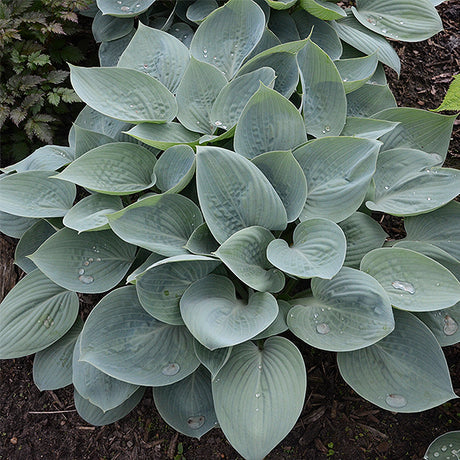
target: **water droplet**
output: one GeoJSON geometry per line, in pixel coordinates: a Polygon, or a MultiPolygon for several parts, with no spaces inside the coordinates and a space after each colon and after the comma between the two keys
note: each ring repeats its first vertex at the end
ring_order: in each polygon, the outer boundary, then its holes
{"type": "Polygon", "coordinates": [[[433,455],[435,457],[439,457],[440,453],[439,455],[439,452],[434,452],[433,455]]]}
{"type": "Polygon", "coordinates": [[[136,8],[139,8],[141,5],[140,4],[136,4],[136,8]]]}
{"type": "Polygon", "coordinates": [[[91,263],[89,261],[85,261],[83,264],[85,266],[87,266],[91,263]]]}
{"type": "Polygon", "coordinates": [[[91,264],[94,260],[93,258],[89,258],[88,260],[91,264]]]}
{"type": "Polygon", "coordinates": [[[162,374],[168,376],[173,376],[177,374],[180,370],[180,368],[179,364],[175,363],[170,363],[161,370],[162,374]]]}
{"type": "Polygon", "coordinates": [[[100,262],[102,259],[98,257],[98,258],[95,259],[97,260],[95,261],[100,262]]]}
{"type": "Polygon", "coordinates": [[[325,134],[327,132],[324,130],[322,130],[322,133],[325,134]]]}
{"type": "Polygon", "coordinates": [[[389,394],[386,398],[386,402],[390,407],[395,408],[401,408],[406,406],[407,405],[407,401],[403,396],[396,394],[389,394]]]}
{"type": "Polygon", "coordinates": [[[119,0],[117,2],[117,4],[121,4],[122,2],[123,1],[119,0]]]}
{"type": "Polygon", "coordinates": [[[261,394],[260,393],[256,393],[255,396],[256,398],[260,398],[261,394]]]}
{"type": "Polygon", "coordinates": [[[450,336],[456,333],[458,329],[458,324],[456,320],[449,315],[446,315],[443,320],[444,324],[443,331],[445,335],[450,336]]]}
{"type": "Polygon", "coordinates": [[[331,129],[330,126],[325,126],[325,128],[324,128],[326,132],[330,132],[331,129]]]}
{"type": "Polygon", "coordinates": [[[410,294],[415,294],[415,288],[411,283],[397,280],[398,281],[393,281],[392,284],[393,288],[407,292],[410,294]]]}
{"type": "Polygon", "coordinates": [[[146,70],[148,68],[148,64],[143,64],[143,66],[146,70]]]}
{"type": "Polygon", "coordinates": [[[215,56],[214,55],[213,60],[217,60],[217,57],[215,56]]]}
{"type": "Polygon", "coordinates": [[[445,445],[441,447],[441,451],[445,452],[447,449],[447,445],[446,447],[445,445]]]}
{"type": "Polygon", "coordinates": [[[134,108],[134,105],[132,104],[129,105],[130,108],[134,108]]]}
{"type": "Polygon", "coordinates": [[[92,276],[88,275],[80,275],[78,278],[80,282],[84,283],[85,284],[91,284],[94,280],[94,278],[92,276]]]}
{"type": "Polygon", "coordinates": [[[453,446],[453,444],[449,444],[449,447],[452,448],[453,446]]]}
{"type": "Polygon", "coordinates": [[[205,417],[201,415],[197,416],[194,416],[190,417],[187,419],[187,423],[191,429],[198,429],[202,427],[204,425],[205,421],[205,417]]]}
{"type": "Polygon", "coordinates": [[[85,272],[86,271],[82,268],[80,268],[78,272],[79,275],[83,275],[85,272]]]}
{"type": "Polygon", "coordinates": [[[400,21],[399,24],[403,25],[404,23],[404,21],[400,21]]]}
{"type": "Polygon", "coordinates": [[[126,6],[122,6],[121,9],[121,11],[129,11],[130,9],[130,7],[126,6]]]}
{"type": "Polygon", "coordinates": [[[44,320],[43,325],[47,328],[48,328],[52,325],[54,324],[54,323],[51,317],[49,316],[44,320]]]}
{"type": "Polygon", "coordinates": [[[387,30],[385,29],[380,30],[383,32],[381,33],[385,33],[383,34],[387,33],[387,30]]]}
{"type": "Polygon", "coordinates": [[[384,186],[384,189],[387,190],[389,189],[389,186],[384,186]]]}
{"type": "Polygon", "coordinates": [[[343,82],[347,82],[348,80],[348,78],[343,78],[343,82]]]}
{"type": "Polygon", "coordinates": [[[255,411],[258,412],[259,410],[259,408],[256,408],[255,411]]]}
{"type": "Polygon", "coordinates": [[[318,333],[324,335],[329,333],[330,331],[330,330],[329,326],[325,323],[321,323],[316,326],[316,329],[318,333]]]}
{"type": "Polygon", "coordinates": [[[260,363],[258,366],[259,371],[260,370],[262,369],[262,365],[260,363]]]}

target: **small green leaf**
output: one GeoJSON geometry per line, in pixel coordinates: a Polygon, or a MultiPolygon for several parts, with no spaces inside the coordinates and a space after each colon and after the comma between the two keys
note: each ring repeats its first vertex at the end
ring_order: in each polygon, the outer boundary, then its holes
{"type": "Polygon", "coordinates": [[[297,57],[303,93],[302,98],[302,107],[307,133],[311,134],[318,138],[326,136],[338,136],[344,127],[347,110],[345,91],[341,77],[336,67],[330,57],[317,45],[309,37],[304,48],[300,50],[297,57]]]}
{"type": "Polygon", "coordinates": [[[63,217],[71,207],[76,195],[76,190],[75,185],[67,182],[57,180],[51,177],[55,174],[49,171],[26,171],[5,176],[0,181],[0,211],[18,216],[38,218],[45,217],[63,217]]]}
{"type": "Polygon", "coordinates": [[[246,341],[258,334],[269,326],[276,319],[278,312],[278,305],[275,298],[267,292],[257,292],[250,295],[247,302],[237,299],[233,283],[226,277],[211,274],[193,283],[185,292],[180,301],[180,310],[184,322],[195,338],[203,345],[211,350],[235,345],[246,341]]]}
{"type": "Polygon", "coordinates": [[[448,110],[455,111],[460,111],[460,74],[458,74],[453,77],[453,80],[450,85],[441,105],[436,109],[432,110],[436,112],[448,110]]]}
{"type": "Polygon", "coordinates": [[[172,121],[177,113],[177,106],[175,98],[160,81],[142,72],[132,69],[105,67],[86,68],[70,65],[72,86],[79,97],[92,108],[103,114],[116,119],[133,123],[149,122],[160,123],[172,121]]]}
{"type": "Polygon", "coordinates": [[[395,310],[395,329],[391,334],[370,347],[354,351],[339,353],[337,358],[340,373],[344,379],[358,394],[374,404],[389,411],[409,413],[423,411],[437,406],[453,398],[457,397],[453,391],[448,367],[442,350],[432,333],[419,319],[407,312],[395,310]]]}
{"type": "Polygon", "coordinates": [[[200,210],[194,202],[184,196],[176,194],[163,194],[144,198],[116,213],[107,216],[111,228],[119,237],[128,242],[165,256],[172,256],[186,253],[184,246],[192,233],[203,221],[200,210]]]}
{"type": "Polygon", "coordinates": [[[78,234],[71,229],[63,228],[49,238],[29,257],[43,273],[57,284],[73,291],[85,293],[99,293],[104,292],[116,286],[125,275],[134,259],[136,250],[135,246],[130,245],[121,240],[109,230],[97,232],[87,232],[78,234]]]}
{"type": "Polygon", "coordinates": [[[81,360],[88,362],[110,376],[136,385],[151,386],[169,385],[183,379],[195,371],[200,364],[193,350],[193,338],[184,326],[172,326],[158,321],[148,314],[139,303],[134,285],[114,290],[103,298],[90,313],[81,334],[81,360]]]}
{"type": "Polygon", "coordinates": [[[211,232],[218,242],[222,243],[234,233],[241,229],[256,225],[272,230],[281,230],[286,228],[287,222],[286,212],[281,200],[266,177],[254,164],[242,156],[229,150],[215,147],[197,147],[197,187],[200,204],[206,222],[211,232]]]}
{"type": "Polygon", "coordinates": [[[291,149],[305,143],[307,139],[305,128],[301,115],[291,102],[276,91],[260,84],[260,88],[248,101],[242,112],[235,130],[234,145],[236,152],[250,159],[260,154],[271,151],[291,149]]]}
{"type": "Polygon", "coordinates": [[[73,326],[78,314],[79,303],[77,295],[55,284],[38,270],[34,270],[17,283],[4,299],[0,305],[0,359],[11,359],[29,355],[46,348],[61,338],[73,326]]]}
{"type": "Polygon", "coordinates": [[[289,246],[284,239],[276,239],[269,244],[267,250],[267,258],[273,265],[286,273],[299,278],[308,278],[317,277],[331,279],[341,268],[345,259],[346,247],[345,237],[340,227],[331,221],[321,218],[307,220],[296,226],[293,235],[293,245],[289,246]]]}
{"type": "Polygon", "coordinates": [[[33,381],[40,391],[60,389],[72,383],[72,357],[75,344],[83,326],[82,320],[78,317],[71,329],[62,337],[57,341],[45,349],[36,353],[34,358],[33,367],[33,381]]]}
{"type": "Polygon", "coordinates": [[[434,260],[411,250],[396,247],[376,249],[370,252],[362,259],[360,269],[377,279],[389,295],[392,305],[399,309],[417,312],[440,310],[454,305],[460,301],[460,283],[451,272],[434,260]]]}
{"type": "Polygon", "coordinates": [[[219,425],[232,445],[245,459],[262,460],[291,430],[300,414],[303,406],[306,389],[306,372],[302,355],[293,343],[283,337],[271,337],[264,342],[263,347],[257,347],[253,342],[246,342],[233,348],[230,358],[212,383],[214,403],[219,425]]]}
{"type": "Polygon", "coordinates": [[[394,328],[394,321],[390,301],[385,291],[375,279],[368,275],[352,268],[344,267],[330,280],[313,279],[311,284],[313,296],[301,299],[294,299],[290,302],[295,306],[289,312],[287,322],[290,330],[297,336],[307,343],[317,348],[333,351],[350,351],[366,347],[377,342],[390,333],[394,328]]]}
{"type": "Polygon", "coordinates": [[[218,248],[215,253],[234,274],[248,286],[258,291],[265,292],[278,292],[284,287],[285,281],[284,274],[272,266],[265,255],[267,246],[274,238],[270,231],[262,227],[253,226],[241,230],[235,233],[218,248]]]}
{"type": "Polygon", "coordinates": [[[164,420],[176,430],[188,436],[198,438],[198,439],[217,425],[217,418],[215,413],[211,387],[211,381],[209,372],[201,365],[196,371],[187,377],[180,381],[171,385],[153,388],[153,396],[156,408],[164,420]]]}
{"type": "Polygon", "coordinates": [[[123,207],[121,199],[117,196],[96,193],[84,198],[74,205],[65,216],[62,223],[67,227],[75,230],[79,232],[92,231],[97,231],[109,229],[107,215],[121,210],[123,207]]]}
{"type": "Polygon", "coordinates": [[[383,3],[377,0],[357,0],[356,7],[352,7],[352,12],[361,24],[379,34],[394,39],[409,42],[423,41],[434,35],[443,29],[441,18],[434,7],[429,0],[387,0],[383,3]]]}
{"type": "Polygon", "coordinates": [[[123,142],[106,144],[89,151],[74,161],[55,177],[81,186],[97,192],[115,195],[125,195],[135,193],[152,187],[156,179],[153,171],[157,158],[149,151],[139,145],[123,142]]]}
{"type": "Polygon", "coordinates": [[[196,31],[191,43],[190,50],[193,57],[216,67],[224,73],[228,79],[232,78],[240,67],[243,61],[256,45],[262,35],[265,24],[265,16],[261,8],[254,2],[250,0],[231,0],[222,7],[212,12],[203,22],[196,31]]]}
{"type": "Polygon", "coordinates": [[[205,277],[215,269],[220,263],[220,261],[209,257],[186,254],[188,255],[176,256],[160,260],[152,264],[142,272],[136,276],[136,289],[139,300],[144,309],[155,318],[168,324],[177,325],[184,325],[180,312],[179,305],[180,298],[188,287],[194,282],[205,277]]]}
{"type": "Polygon", "coordinates": [[[118,62],[118,67],[129,68],[141,71],[157,79],[167,88],[173,93],[175,93],[190,59],[189,50],[182,42],[172,35],[161,30],[149,27],[140,22],[135,34],[121,56],[118,62]]]}

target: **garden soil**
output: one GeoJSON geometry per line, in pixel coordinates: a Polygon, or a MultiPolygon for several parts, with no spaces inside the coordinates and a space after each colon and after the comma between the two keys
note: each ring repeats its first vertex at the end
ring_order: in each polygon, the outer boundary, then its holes
{"type": "MultiPolygon", "coordinates": [[[[231,447],[219,429],[213,430],[199,440],[188,438],[176,432],[164,423],[154,408],[151,391],[147,391],[139,406],[119,422],[103,427],[89,426],[76,413],[70,387],[55,391],[41,392],[35,387],[32,377],[32,357],[0,361],[0,460],[34,460],[38,459],[83,460],[168,460],[240,460],[241,456],[231,447]]],[[[397,414],[383,410],[362,399],[343,381],[338,371],[335,354],[314,349],[289,336],[302,350],[308,373],[308,385],[305,407],[297,423],[289,435],[268,455],[267,460],[324,460],[383,460],[422,459],[426,449],[432,440],[447,431],[460,430],[460,400],[454,400],[434,409],[416,414],[397,414]]],[[[460,70],[460,3],[454,0],[439,6],[446,31],[422,43],[393,43],[402,60],[402,72],[399,78],[389,70],[390,84],[399,105],[429,109],[436,108],[441,102],[454,75],[460,70]]],[[[15,240],[0,234],[0,300],[23,275],[13,264],[15,240]]],[[[460,344],[444,349],[457,394],[460,394],[460,344]]],[[[460,122],[456,122],[447,165],[460,169],[460,122]]],[[[389,234],[396,238],[404,236],[400,220],[376,214],[389,234]]],[[[99,299],[92,296],[81,296],[86,311],[99,299]]]]}

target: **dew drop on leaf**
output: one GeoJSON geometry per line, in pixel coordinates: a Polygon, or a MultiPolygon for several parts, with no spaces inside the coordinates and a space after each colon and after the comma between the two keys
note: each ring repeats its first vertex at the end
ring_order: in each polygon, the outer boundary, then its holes
{"type": "Polygon", "coordinates": [[[197,416],[194,416],[190,417],[187,419],[187,423],[191,429],[198,429],[202,427],[204,425],[205,421],[205,417],[201,415],[197,416]]]}
{"type": "Polygon", "coordinates": [[[83,275],[85,272],[86,271],[82,268],[80,268],[78,272],[79,275],[83,275]]]}
{"type": "Polygon", "coordinates": [[[130,7],[126,6],[122,6],[121,9],[123,11],[129,11],[130,9],[130,7]]]}
{"type": "Polygon", "coordinates": [[[451,315],[446,315],[443,320],[444,324],[443,331],[445,335],[450,336],[456,333],[458,329],[458,324],[455,319],[450,316],[451,315]]]}
{"type": "Polygon", "coordinates": [[[316,329],[318,333],[324,335],[329,333],[330,331],[330,330],[329,326],[325,323],[321,323],[316,326],[316,329]]]}
{"type": "Polygon", "coordinates": [[[82,282],[84,284],[91,284],[94,280],[94,278],[92,276],[88,275],[80,275],[78,278],[80,282],[82,282]]]}
{"type": "Polygon", "coordinates": [[[161,370],[163,371],[161,371],[163,375],[170,376],[176,375],[180,370],[180,368],[179,364],[175,363],[170,363],[161,370]]]}
{"type": "Polygon", "coordinates": [[[399,281],[397,280],[391,283],[393,287],[393,288],[407,292],[410,294],[415,294],[415,288],[411,283],[403,281],[399,281]]]}
{"type": "Polygon", "coordinates": [[[386,402],[390,407],[395,408],[401,408],[406,406],[407,405],[407,401],[402,395],[394,394],[389,394],[386,398],[386,402]]]}

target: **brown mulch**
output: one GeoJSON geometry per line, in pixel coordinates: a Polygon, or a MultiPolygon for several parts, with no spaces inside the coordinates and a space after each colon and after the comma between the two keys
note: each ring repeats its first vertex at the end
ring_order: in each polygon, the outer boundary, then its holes
{"type": "MultiPolygon", "coordinates": [[[[146,394],[137,408],[121,421],[105,427],[92,427],[85,423],[74,411],[72,392],[67,388],[53,392],[40,392],[32,382],[32,357],[0,362],[0,460],[71,459],[86,460],[115,459],[188,460],[241,459],[218,429],[212,430],[199,441],[178,434],[161,420],[153,405],[151,390],[147,390],[146,394]],[[183,457],[179,453],[182,446],[183,457]]],[[[431,441],[444,432],[460,429],[460,402],[455,400],[434,409],[418,414],[397,414],[385,411],[365,401],[346,385],[338,373],[335,354],[316,350],[291,337],[304,354],[308,375],[308,387],[305,408],[294,429],[266,459],[271,460],[291,459],[390,460],[410,459],[420,460],[431,441]]],[[[412,44],[393,43],[403,62],[400,80],[390,71],[390,84],[400,105],[431,109],[439,106],[452,78],[460,70],[460,36],[458,30],[460,19],[460,3],[452,1],[439,6],[446,30],[425,42],[412,44]]],[[[21,273],[12,266],[15,241],[0,234],[0,299],[14,285],[21,273]]],[[[460,390],[460,344],[444,349],[457,394],[460,390]]],[[[460,168],[460,123],[456,123],[448,161],[450,167],[460,168]]]]}

